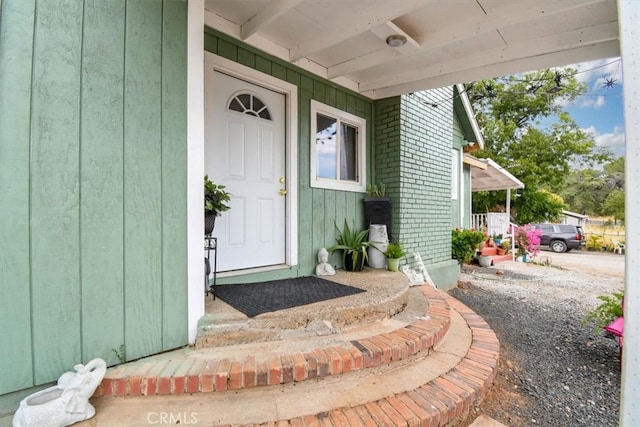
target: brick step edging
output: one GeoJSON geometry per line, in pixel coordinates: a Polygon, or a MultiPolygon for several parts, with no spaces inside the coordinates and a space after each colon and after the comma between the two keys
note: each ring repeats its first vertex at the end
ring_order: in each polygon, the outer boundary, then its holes
{"type": "Polygon", "coordinates": [[[256,360],[256,356],[248,356],[240,360],[225,359],[183,358],[161,360],[146,364],[125,364],[109,369],[93,397],[108,396],[120,397],[129,396],[178,395],[189,393],[203,393],[282,384],[335,375],[392,363],[424,351],[429,352],[444,339],[450,327],[450,309],[444,293],[423,285],[420,290],[429,303],[425,319],[421,319],[394,331],[352,341],[347,344],[314,349],[307,352],[285,353],[273,356],[267,360],[256,360]]]}
{"type": "Polygon", "coordinates": [[[494,332],[482,318],[463,304],[448,295],[445,300],[462,316],[472,331],[472,343],[467,353],[460,363],[444,374],[413,390],[397,394],[362,405],[341,408],[313,415],[265,423],[258,425],[265,427],[280,427],[316,425],[351,427],[383,425],[410,426],[446,426],[466,415],[472,406],[483,399],[496,376],[499,357],[499,342],[494,332]]]}

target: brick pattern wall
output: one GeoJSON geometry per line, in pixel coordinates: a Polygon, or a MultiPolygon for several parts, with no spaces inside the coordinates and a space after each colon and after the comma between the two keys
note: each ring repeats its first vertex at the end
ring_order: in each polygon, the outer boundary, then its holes
{"type": "Polygon", "coordinates": [[[399,238],[410,252],[419,252],[426,265],[451,260],[451,153],[453,134],[453,116],[452,87],[420,92],[402,96],[400,104],[401,112],[400,153],[400,173],[401,185],[398,209],[401,213],[399,220],[399,238]],[[437,104],[436,108],[430,104],[437,104]]]}
{"type": "Polygon", "coordinates": [[[401,181],[400,169],[401,153],[401,118],[400,97],[392,97],[375,103],[375,133],[374,168],[375,184],[384,183],[386,187],[386,194],[392,199],[392,226],[394,237],[398,237],[400,213],[401,181]]]}
{"type": "MultiPolygon", "coordinates": [[[[384,182],[393,204],[393,228],[396,239],[401,242],[409,254],[419,252],[426,266],[451,260],[451,152],[454,138],[461,139],[461,132],[458,128],[454,137],[453,92],[451,87],[420,92],[382,100],[375,102],[375,148],[374,166],[376,183],[384,182]]],[[[408,260],[412,263],[413,259],[409,255],[408,260]]]]}

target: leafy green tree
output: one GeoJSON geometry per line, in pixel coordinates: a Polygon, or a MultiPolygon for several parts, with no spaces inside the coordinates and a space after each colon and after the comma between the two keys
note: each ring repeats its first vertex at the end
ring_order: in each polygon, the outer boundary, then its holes
{"type": "Polygon", "coordinates": [[[606,175],[601,171],[594,169],[582,169],[584,170],[573,171],[567,178],[565,182],[565,187],[561,190],[560,194],[569,207],[571,211],[592,215],[600,215],[603,203],[608,191],[606,187],[606,175]]]}
{"type": "MultiPolygon", "coordinates": [[[[565,187],[561,190],[560,194],[568,205],[570,210],[585,213],[589,215],[609,215],[605,210],[605,200],[616,190],[624,191],[625,184],[624,171],[624,158],[621,157],[611,162],[603,165],[603,170],[589,169],[584,169],[572,172],[568,177],[565,183],[565,187]]],[[[613,200],[620,196],[612,196],[613,200]]]]}
{"type": "Polygon", "coordinates": [[[521,224],[536,222],[550,222],[559,220],[561,212],[565,207],[564,200],[556,194],[543,189],[526,188],[522,190],[521,198],[526,198],[527,202],[526,205],[518,204],[512,213],[516,223],[521,224]]]}
{"type": "MultiPolygon", "coordinates": [[[[543,70],[521,75],[480,81],[467,85],[466,90],[473,103],[485,140],[485,149],[473,154],[483,158],[490,157],[523,182],[526,188],[512,202],[514,218],[518,222],[542,221],[557,217],[565,206],[562,198],[554,194],[562,189],[572,169],[576,167],[590,167],[608,160],[611,154],[598,148],[592,138],[580,129],[563,107],[585,92],[586,87],[574,77],[575,70],[569,68],[558,72],[543,70]]],[[[478,211],[504,202],[504,192],[486,194],[474,193],[474,209],[478,211]]]]}
{"type": "Polygon", "coordinates": [[[614,216],[615,220],[620,220],[624,222],[625,218],[625,195],[623,190],[616,189],[611,192],[606,198],[604,202],[603,211],[604,214],[614,216]]]}
{"type": "Polygon", "coordinates": [[[603,170],[609,175],[615,175],[619,174],[624,175],[625,167],[625,157],[618,157],[618,158],[604,165],[603,170]]]}

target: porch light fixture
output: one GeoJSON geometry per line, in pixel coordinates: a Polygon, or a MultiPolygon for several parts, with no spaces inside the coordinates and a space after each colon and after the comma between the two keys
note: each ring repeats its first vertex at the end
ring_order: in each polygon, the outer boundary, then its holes
{"type": "Polygon", "coordinates": [[[386,43],[388,46],[396,48],[405,45],[407,41],[407,39],[404,35],[394,34],[389,36],[386,39],[386,43]]]}

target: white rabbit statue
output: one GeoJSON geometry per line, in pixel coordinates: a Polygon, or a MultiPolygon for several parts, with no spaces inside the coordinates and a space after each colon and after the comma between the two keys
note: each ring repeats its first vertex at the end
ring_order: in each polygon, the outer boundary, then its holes
{"type": "Polygon", "coordinates": [[[21,401],[13,419],[13,427],[61,427],[68,426],[77,422],[91,418],[95,415],[95,409],[88,401],[102,380],[106,372],[106,364],[104,360],[96,357],[85,365],[79,364],[74,366],[75,372],[65,372],[59,379],[56,385],[32,394],[21,401]]]}

